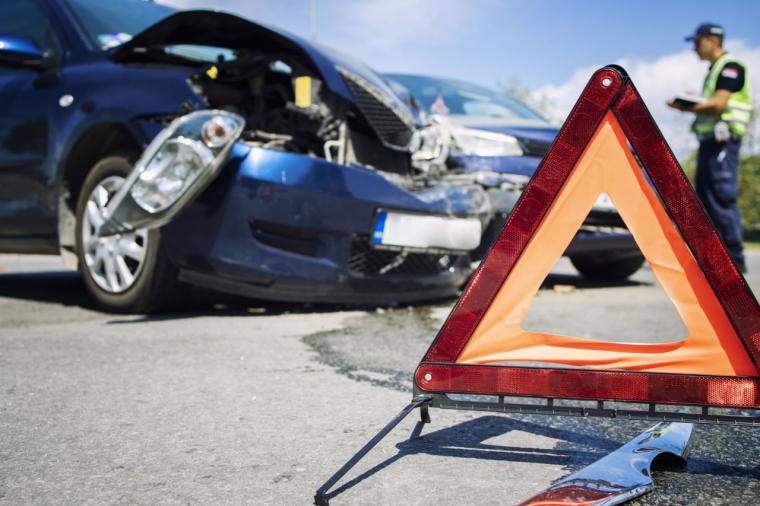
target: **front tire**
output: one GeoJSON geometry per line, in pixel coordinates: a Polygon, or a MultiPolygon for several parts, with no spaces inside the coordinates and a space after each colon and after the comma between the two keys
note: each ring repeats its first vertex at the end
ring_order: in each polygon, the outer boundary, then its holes
{"type": "Polygon", "coordinates": [[[76,244],[79,267],[85,286],[100,307],[110,311],[125,313],[146,313],[156,310],[166,303],[177,281],[176,269],[165,254],[159,229],[141,229],[131,233],[102,237],[98,236],[98,231],[104,220],[103,212],[108,202],[119,189],[132,169],[133,161],[138,157],[131,153],[121,153],[104,158],[94,165],[84,181],[79,193],[76,211],[76,244]]]}

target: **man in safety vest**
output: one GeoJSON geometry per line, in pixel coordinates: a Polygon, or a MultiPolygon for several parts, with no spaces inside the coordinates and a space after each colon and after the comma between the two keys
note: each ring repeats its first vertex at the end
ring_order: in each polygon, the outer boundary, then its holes
{"type": "Polygon", "coordinates": [[[697,28],[694,34],[685,39],[694,43],[694,49],[702,60],[709,61],[711,65],[704,81],[700,102],[692,103],[677,99],[670,99],[667,104],[676,109],[697,114],[692,129],[700,143],[697,162],[697,193],[725,244],[730,255],[740,270],[746,272],[742,240],[742,229],[737,201],[738,189],[739,150],[742,138],[747,131],[752,111],[749,77],[746,66],[723,49],[724,28],[714,23],[704,23],[697,28]]]}

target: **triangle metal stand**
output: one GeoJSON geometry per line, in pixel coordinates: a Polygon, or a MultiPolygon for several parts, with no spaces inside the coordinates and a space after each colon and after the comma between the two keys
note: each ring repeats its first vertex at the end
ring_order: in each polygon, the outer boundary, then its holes
{"type": "Polygon", "coordinates": [[[389,433],[416,408],[420,408],[422,423],[430,423],[428,408],[433,396],[426,395],[414,397],[409,404],[385,426],[345,464],[318,489],[314,498],[314,504],[318,506],[329,506],[329,490],[351,469],[366,455],[389,433]]]}

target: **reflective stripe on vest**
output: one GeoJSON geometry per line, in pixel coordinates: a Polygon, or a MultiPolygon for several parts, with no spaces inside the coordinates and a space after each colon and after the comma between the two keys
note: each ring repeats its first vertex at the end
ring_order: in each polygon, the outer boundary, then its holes
{"type": "Polygon", "coordinates": [[[742,136],[746,133],[751,117],[753,108],[749,82],[749,76],[745,65],[728,53],[724,53],[712,66],[703,83],[702,98],[711,98],[715,92],[718,78],[727,63],[735,63],[741,66],[744,71],[744,84],[741,90],[730,94],[726,110],[721,115],[697,115],[691,130],[698,135],[704,135],[713,133],[717,121],[725,121],[729,126],[730,131],[735,135],[742,136]]]}

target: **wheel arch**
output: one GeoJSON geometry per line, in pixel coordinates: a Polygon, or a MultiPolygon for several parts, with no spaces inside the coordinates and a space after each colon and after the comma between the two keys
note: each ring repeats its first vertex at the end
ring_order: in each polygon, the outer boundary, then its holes
{"type": "Polygon", "coordinates": [[[126,151],[140,152],[144,148],[137,135],[129,126],[123,123],[115,122],[105,122],[91,126],[81,134],[73,144],[66,157],[61,170],[60,182],[58,224],[60,251],[68,268],[77,268],[75,231],[76,225],[76,205],[82,185],[90,169],[101,159],[111,154],[126,151]]]}

